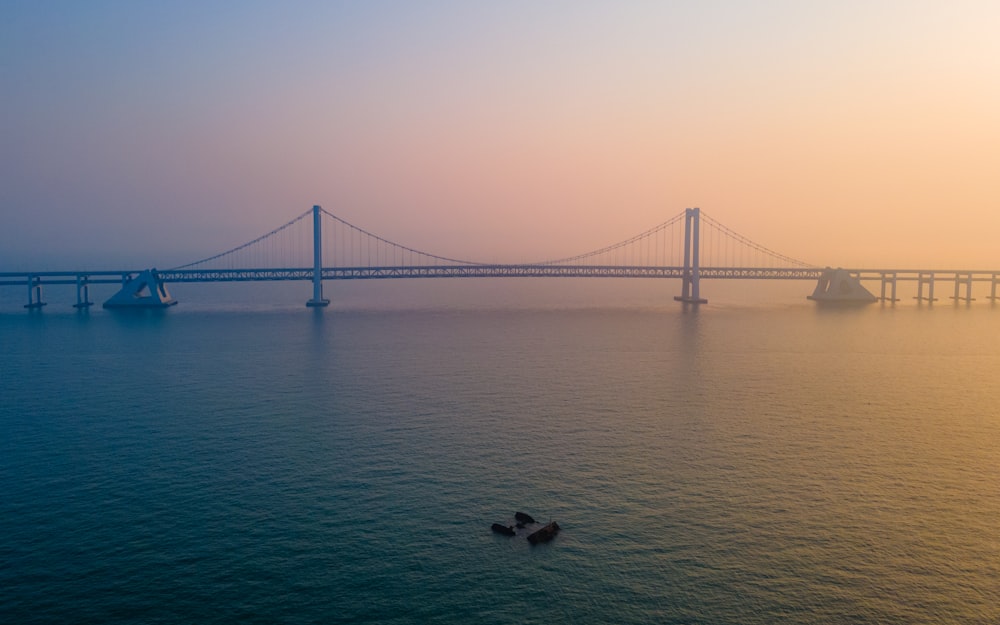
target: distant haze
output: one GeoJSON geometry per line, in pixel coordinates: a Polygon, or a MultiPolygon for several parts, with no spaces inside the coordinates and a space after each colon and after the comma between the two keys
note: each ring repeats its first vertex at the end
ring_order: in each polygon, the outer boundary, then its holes
{"type": "Polygon", "coordinates": [[[692,206],[772,250],[821,265],[1000,269],[1000,4],[991,0],[924,1],[494,2],[93,2],[4,2],[0,15],[0,270],[172,265],[209,255],[254,238],[318,203],[359,226],[412,247],[452,257],[515,262],[580,253],[630,237],[692,206]]]}

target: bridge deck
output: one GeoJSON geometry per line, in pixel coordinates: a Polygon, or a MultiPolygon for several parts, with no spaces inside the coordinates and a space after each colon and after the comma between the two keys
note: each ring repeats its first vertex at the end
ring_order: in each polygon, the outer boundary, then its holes
{"type": "MultiPolygon", "coordinates": [[[[345,267],[325,267],[322,271],[322,280],[429,278],[600,277],[613,278],[652,278],[683,279],[684,267],[581,265],[535,265],[483,264],[479,265],[345,267]]],[[[294,268],[196,269],[157,271],[160,279],[168,283],[278,281],[308,281],[313,279],[312,267],[294,268]]],[[[81,281],[90,284],[118,284],[137,274],[137,270],[0,272],[0,286],[26,286],[30,279],[42,285],[74,285],[81,281]]],[[[882,269],[846,269],[863,281],[880,281],[890,279],[903,282],[925,280],[970,280],[974,282],[992,282],[1000,279],[1000,270],[954,270],[882,269]]],[[[824,270],[819,268],[709,267],[703,267],[699,269],[700,279],[804,280],[818,280],[824,270]]]]}

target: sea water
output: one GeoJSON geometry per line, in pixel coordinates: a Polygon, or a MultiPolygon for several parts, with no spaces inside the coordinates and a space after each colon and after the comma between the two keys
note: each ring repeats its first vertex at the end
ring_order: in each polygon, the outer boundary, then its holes
{"type": "Polygon", "coordinates": [[[1000,394],[1000,311],[987,304],[818,309],[800,298],[740,304],[738,299],[685,310],[657,287],[578,282],[470,283],[327,286],[332,308],[319,312],[303,307],[308,288],[244,291],[229,299],[175,286],[181,305],[159,313],[74,312],[60,303],[29,313],[7,299],[0,316],[0,622],[145,623],[995,623],[1000,621],[1000,394]],[[561,525],[555,541],[540,545],[490,532],[492,522],[512,523],[515,510],[561,525]]]}

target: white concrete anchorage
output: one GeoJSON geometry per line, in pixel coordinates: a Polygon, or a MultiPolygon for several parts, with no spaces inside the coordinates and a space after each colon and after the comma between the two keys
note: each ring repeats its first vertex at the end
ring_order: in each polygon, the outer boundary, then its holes
{"type": "Polygon", "coordinates": [[[822,274],[813,293],[806,298],[820,303],[859,304],[873,303],[878,299],[861,284],[859,279],[843,269],[835,269],[827,268],[822,274]]]}
{"type": "Polygon", "coordinates": [[[103,308],[165,308],[176,304],[177,302],[170,294],[165,284],[159,278],[155,269],[148,269],[138,273],[135,277],[126,276],[121,289],[103,304],[103,308]]]}

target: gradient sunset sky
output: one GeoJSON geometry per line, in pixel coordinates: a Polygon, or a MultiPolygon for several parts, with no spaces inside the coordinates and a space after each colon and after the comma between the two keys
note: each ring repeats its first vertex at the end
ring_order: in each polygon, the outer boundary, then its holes
{"type": "Polygon", "coordinates": [[[630,237],[693,205],[767,248],[823,266],[1000,269],[1000,2],[964,0],[609,2],[267,2],[9,1],[0,3],[0,271],[108,266],[170,266],[222,251],[271,229],[316,204],[388,239],[444,256],[516,262],[581,253],[630,237]]]}

